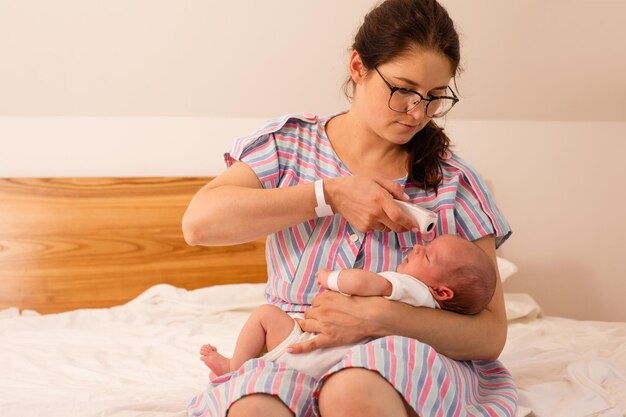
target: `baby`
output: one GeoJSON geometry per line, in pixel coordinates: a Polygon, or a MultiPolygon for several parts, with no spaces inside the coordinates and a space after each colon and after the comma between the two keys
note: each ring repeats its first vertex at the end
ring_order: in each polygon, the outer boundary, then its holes
{"type": "MultiPolygon", "coordinates": [[[[379,296],[417,306],[439,308],[465,314],[477,314],[490,302],[494,292],[497,278],[493,262],[478,246],[460,237],[452,235],[441,235],[426,246],[416,245],[394,271],[375,273],[357,269],[349,269],[337,271],[320,270],[316,275],[319,284],[325,288],[341,292],[346,295],[367,296],[379,296]]],[[[350,346],[322,349],[297,355],[289,353],[289,346],[316,337],[313,333],[303,332],[291,315],[268,303],[258,308],[253,312],[241,331],[232,358],[223,357],[211,344],[203,345],[200,350],[201,360],[211,369],[211,379],[238,369],[247,360],[258,357],[266,346],[268,351],[261,359],[279,362],[318,378],[339,361],[350,346]]]]}

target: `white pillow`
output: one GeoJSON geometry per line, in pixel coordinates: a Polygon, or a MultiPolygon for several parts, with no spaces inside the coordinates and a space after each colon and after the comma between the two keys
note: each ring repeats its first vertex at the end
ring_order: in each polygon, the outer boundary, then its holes
{"type": "Polygon", "coordinates": [[[543,316],[542,309],[530,295],[525,293],[504,293],[507,320],[511,321],[522,318],[535,318],[543,316]]]}
{"type": "Polygon", "coordinates": [[[497,264],[502,283],[503,282],[518,271],[518,267],[510,261],[503,258],[497,256],[497,264]]]}

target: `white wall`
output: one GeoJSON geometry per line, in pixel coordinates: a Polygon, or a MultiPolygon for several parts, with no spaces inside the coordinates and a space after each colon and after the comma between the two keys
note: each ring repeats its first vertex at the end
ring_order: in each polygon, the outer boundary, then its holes
{"type": "Polygon", "coordinates": [[[457,151],[476,166],[484,177],[489,180],[499,206],[511,224],[514,234],[499,252],[519,266],[520,272],[505,283],[505,291],[531,293],[548,314],[587,319],[626,321],[626,308],[622,297],[626,294],[626,270],[623,263],[626,232],[626,198],[623,184],[625,179],[623,157],[626,153],[626,123],[588,122],[542,122],[461,121],[449,124],[449,130],[457,145],[457,151]]]}
{"type": "MultiPolygon", "coordinates": [[[[296,111],[333,112],[348,105],[340,93],[351,36],[374,0],[259,1],[153,0],[0,0],[0,176],[93,176],[212,175],[222,170],[222,155],[235,137],[250,132],[267,118],[296,111]]],[[[621,21],[626,12],[626,2],[611,0],[529,0],[521,2],[443,0],[462,34],[464,74],[458,79],[462,100],[451,115],[447,126],[460,154],[477,166],[492,185],[499,204],[513,226],[514,235],[500,253],[518,264],[521,272],[506,284],[505,290],[531,292],[548,313],[578,318],[626,321],[622,298],[626,290],[621,240],[626,233],[626,198],[621,190],[625,178],[619,159],[626,151],[626,55],[622,52],[626,29],[621,21]]]]}
{"type": "Polygon", "coordinates": [[[224,168],[223,153],[229,149],[235,137],[252,132],[264,122],[264,118],[136,117],[5,117],[0,118],[0,177],[15,177],[130,176],[202,176],[219,174],[224,168]]]}

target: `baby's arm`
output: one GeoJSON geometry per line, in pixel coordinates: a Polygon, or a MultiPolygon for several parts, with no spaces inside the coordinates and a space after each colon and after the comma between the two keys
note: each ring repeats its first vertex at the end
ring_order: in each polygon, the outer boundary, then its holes
{"type": "MultiPolygon", "coordinates": [[[[392,292],[392,285],[388,280],[378,274],[360,269],[345,269],[340,272],[337,282],[338,288],[342,293],[359,296],[389,296],[392,292]]],[[[316,275],[319,284],[328,289],[328,277],[332,271],[321,269],[316,275]]]]}

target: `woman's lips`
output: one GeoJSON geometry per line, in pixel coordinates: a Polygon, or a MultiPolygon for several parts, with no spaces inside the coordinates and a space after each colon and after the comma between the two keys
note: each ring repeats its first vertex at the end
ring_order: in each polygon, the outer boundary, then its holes
{"type": "Polygon", "coordinates": [[[413,125],[400,122],[397,122],[400,126],[407,130],[414,130],[419,125],[413,125]]]}

